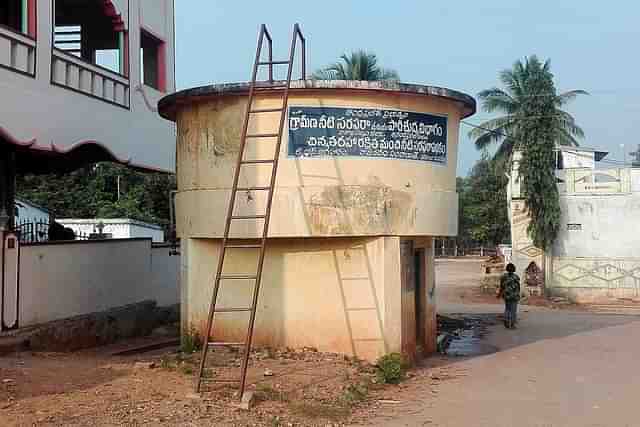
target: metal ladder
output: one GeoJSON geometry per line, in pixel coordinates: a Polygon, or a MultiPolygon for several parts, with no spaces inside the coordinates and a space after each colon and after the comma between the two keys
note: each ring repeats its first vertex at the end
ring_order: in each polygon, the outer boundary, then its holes
{"type": "Polygon", "coordinates": [[[249,90],[248,101],[241,137],[240,148],[236,163],[229,205],[227,211],[224,231],[214,284],[213,293],[208,316],[195,392],[200,393],[204,377],[208,349],[213,346],[244,346],[244,352],[241,369],[241,376],[239,380],[221,380],[211,379],[212,382],[240,382],[240,398],[244,394],[248,364],[251,350],[253,333],[262,275],[271,210],[279,157],[297,44],[300,40],[302,61],[301,68],[302,80],[306,78],[305,59],[305,39],[298,24],[294,25],[289,57],[286,61],[273,61],[272,37],[264,24],[260,28],[257,48],[249,90]],[[244,312],[250,315],[245,341],[241,343],[219,343],[210,341],[215,314],[220,313],[237,313],[244,312]],[[220,288],[223,282],[233,281],[244,280],[254,281],[254,286],[251,304],[246,307],[215,309],[220,288]],[[224,274],[223,269],[225,258],[230,250],[247,250],[259,250],[256,273],[240,274],[224,274]],[[263,214],[249,215],[235,215],[234,210],[238,192],[267,192],[266,209],[263,214]],[[271,174],[269,186],[238,187],[242,167],[258,164],[271,165],[271,174]],[[256,141],[276,138],[274,158],[268,159],[245,160],[245,149],[248,140],[256,141]],[[270,133],[248,134],[249,124],[252,117],[263,113],[281,113],[277,132],[270,133]],[[238,221],[256,221],[259,230],[259,221],[263,221],[261,238],[230,238],[231,224],[238,221]],[[282,103],[280,108],[254,108],[253,104],[256,93],[282,94],[282,103]],[[288,65],[286,81],[274,81],[273,65],[288,65]],[[257,83],[259,69],[264,66],[268,66],[268,81],[257,83]],[[268,61],[262,61],[262,49],[266,38],[268,46],[268,61]]]}

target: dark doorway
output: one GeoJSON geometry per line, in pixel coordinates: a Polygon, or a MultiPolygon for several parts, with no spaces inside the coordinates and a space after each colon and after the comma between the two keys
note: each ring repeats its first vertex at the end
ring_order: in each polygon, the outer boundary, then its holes
{"type": "Polygon", "coordinates": [[[402,281],[401,297],[402,321],[402,352],[412,363],[418,357],[422,357],[428,349],[424,347],[427,342],[427,313],[428,305],[426,267],[426,253],[424,248],[414,248],[414,242],[410,240],[401,241],[400,251],[402,267],[401,275],[402,281]]]}
{"type": "Polygon", "coordinates": [[[413,241],[409,240],[400,241],[401,273],[401,312],[402,332],[401,341],[402,353],[407,357],[408,361],[413,362],[416,356],[417,335],[416,330],[416,280],[413,241]]]}
{"type": "Polygon", "coordinates": [[[414,252],[414,257],[415,289],[415,316],[416,328],[417,356],[424,356],[424,345],[426,341],[426,332],[425,328],[426,322],[426,309],[427,301],[426,280],[425,249],[416,249],[414,252]]]}

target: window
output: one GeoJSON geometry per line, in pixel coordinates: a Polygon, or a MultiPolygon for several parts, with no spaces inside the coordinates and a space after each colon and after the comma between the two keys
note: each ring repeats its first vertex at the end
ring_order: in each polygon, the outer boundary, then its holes
{"type": "Polygon", "coordinates": [[[141,81],[146,85],[156,89],[162,92],[166,92],[166,71],[165,44],[163,41],[143,30],[141,34],[140,65],[141,71],[141,81]]]}
{"type": "Polygon", "coordinates": [[[22,17],[23,13],[22,8],[22,0],[6,0],[0,3],[0,24],[4,26],[8,27],[18,32],[22,32],[22,17]]]}
{"type": "Polygon", "coordinates": [[[29,21],[34,18],[34,16],[29,9],[36,6],[33,1],[25,0],[2,0],[0,3],[0,25],[7,27],[15,31],[20,33],[34,35],[31,34],[35,27],[32,28],[29,21]]]}
{"type": "Polygon", "coordinates": [[[103,0],[55,0],[55,18],[54,47],[89,62],[123,75],[127,74],[126,44],[127,40],[124,24],[119,14],[111,7],[106,7],[105,4],[110,3],[103,0]]]}

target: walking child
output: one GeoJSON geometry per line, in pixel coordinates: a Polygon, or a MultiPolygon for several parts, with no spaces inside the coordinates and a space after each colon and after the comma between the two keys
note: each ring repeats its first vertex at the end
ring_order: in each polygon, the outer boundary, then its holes
{"type": "Polygon", "coordinates": [[[520,277],[515,273],[516,269],[514,264],[510,263],[506,267],[506,273],[501,278],[499,291],[497,297],[504,299],[505,303],[504,326],[509,329],[514,329],[517,322],[517,313],[518,303],[520,299],[520,277]]]}

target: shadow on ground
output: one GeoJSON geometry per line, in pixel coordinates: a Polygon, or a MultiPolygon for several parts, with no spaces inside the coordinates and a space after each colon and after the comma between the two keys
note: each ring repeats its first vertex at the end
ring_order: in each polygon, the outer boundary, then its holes
{"type": "Polygon", "coordinates": [[[524,305],[519,306],[519,321],[517,330],[509,330],[503,327],[502,322],[503,305],[497,299],[495,304],[477,304],[466,302],[464,298],[479,288],[483,277],[480,260],[448,260],[437,262],[436,270],[437,284],[438,314],[444,318],[457,319],[462,322],[466,323],[466,327],[452,328],[458,336],[451,339],[444,357],[452,363],[463,358],[477,357],[545,340],[552,340],[640,321],[640,316],[628,315],[605,314],[568,310],[562,310],[524,305]]]}

